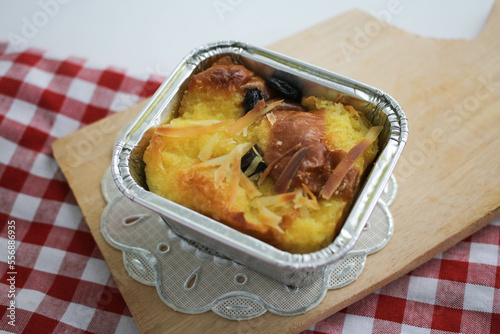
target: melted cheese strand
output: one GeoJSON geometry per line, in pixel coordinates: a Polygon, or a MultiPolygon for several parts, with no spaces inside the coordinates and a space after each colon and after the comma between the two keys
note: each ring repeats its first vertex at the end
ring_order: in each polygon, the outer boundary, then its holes
{"type": "Polygon", "coordinates": [[[214,124],[208,125],[196,125],[183,127],[163,126],[158,127],[156,131],[159,135],[170,137],[186,137],[197,136],[215,131],[231,123],[231,120],[226,120],[214,124]]]}
{"type": "Polygon", "coordinates": [[[265,100],[260,100],[255,106],[252,110],[250,110],[247,114],[240,118],[226,130],[229,134],[233,135],[238,133],[250,125],[254,122],[260,117],[264,115],[270,111],[275,107],[280,104],[283,100],[273,102],[266,107],[265,106],[265,100]]]}

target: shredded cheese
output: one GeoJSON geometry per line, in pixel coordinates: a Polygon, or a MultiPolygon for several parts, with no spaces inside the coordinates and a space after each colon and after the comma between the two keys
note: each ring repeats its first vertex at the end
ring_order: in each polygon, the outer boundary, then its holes
{"type": "Polygon", "coordinates": [[[199,125],[203,126],[212,125],[220,122],[220,120],[217,120],[212,119],[208,120],[188,120],[187,122],[192,125],[199,125]]]}
{"type": "Polygon", "coordinates": [[[242,187],[246,192],[249,198],[252,199],[256,197],[261,196],[262,194],[250,179],[242,172],[240,176],[240,184],[242,187]]]}
{"type": "Polygon", "coordinates": [[[309,147],[303,147],[296,152],[289,161],[288,163],[282,171],[275,184],[274,191],[279,194],[280,193],[284,193],[290,186],[292,181],[302,162],[307,155],[310,149],[309,147]]]}
{"type": "Polygon", "coordinates": [[[297,196],[293,199],[294,204],[294,208],[298,208],[303,212],[305,208],[306,209],[319,210],[320,208],[316,198],[311,192],[312,197],[309,199],[307,196],[310,191],[305,184],[302,184],[304,188],[304,190],[300,189],[301,190],[296,190],[297,196]]]}
{"type": "Polygon", "coordinates": [[[272,161],[264,171],[259,178],[257,184],[260,185],[262,184],[267,176],[271,171],[284,157],[293,152],[294,152],[301,147],[300,143],[285,152],[279,157],[272,161]]]}
{"type": "Polygon", "coordinates": [[[263,160],[259,153],[258,155],[257,152],[252,146],[252,151],[253,149],[256,153],[256,156],[252,161],[251,163],[245,171],[245,175],[250,176],[255,172],[258,166],[263,160]]]}
{"type": "Polygon", "coordinates": [[[294,208],[300,208],[304,207],[309,209],[318,210],[320,209],[319,205],[316,200],[309,199],[303,196],[301,192],[299,192],[297,196],[294,200],[294,208]]]}
{"type": "Polygon", "coordinates": [[[309,188],[305,183],[302,183],[302,186],[303,188],[306,192],[311,198],[311,199],[316,200],[316,197],[315,196],[309,188]]]}
{"type": "Polygon", "coordinates": [[[205,161],[209,159],[211,157],[214,147],[218,144],[219,140],[219,134],[215,133],[211,138],[204,146],[200,152],[198,156],[198,157],[201,161],[205,161]]]}
{"type": "Polygon", "coordinates": [[[226,145],[236,144],[236,141],[232,138],[225,138],[220,141],[220,146],[223,147],[228,146],[226,145]]]}
{"type": "Polygon", "coordinates": [[[228,154],[221,156],[193,165],[192,167],[200,168],[214,166],[218,166],[222,164],[229,156],[231,154],[228,154]]]}
{"type": "Polygon", "coordinates": [[[252,110],[250,110],[247,114],[240,118],[234,123],[225,130],[232,135],[237,134],[257,120],[260,117],[264,115],[270,111],[275,107],[280,104],[283,100],[273,102],[266,107],[265,106],[265,100],[260,100],[255,106],[252,110]]]}
{"type": "Polygon", "coordinates": [[[275,214],[271,211],[261,204],[261,205],[258,206],[259,214],[259,220],[266,225],[276,230],[282,234],[284,233],[284,232],[279,225],[282,219],[282,217],[275,214]]]}
{"type": "Polygon", "coordinates": [[[234,151],[230,152],[227,157],[220,165],[219,168],[215,171],[214,176],[214,184],[216,188],[219,188],[228,176],[231,175],[231,163],[232,159],[231,159],[234,155],[234,151]]]}
{"type": "Polygon", "coordinates": [[[354,164],[355,162],[363,153],[377,138],[383,128],[382,126],[375,126],[370,128],[364,138],[357,144],[344,156],[340,162],[333,171],[324,186],[322,192],[322,197],[326,199],[330,198],[340,185],[350,169],[354,164]]]}
{"type": "Polygon", "coordinates": [[[288,193],[276,195],[265,196],[257,198],[254,203],[252,203],[254,206],[263,205],[267,207],[285,203],[289,201],[292,201],[296,196],[296,192],[291,192],[289,193],[288,193]]]}
{"type": "Polygon", "coordinates": [[[241,150],[241,146],[237,146],[233,152],[232,165],[230,178],[229,183],[229,206],[232,206],[236,199],[238,191],[240,181],[241,171],[241,158],[242,154],[241,150]]]}
{"type": "Polygon", "coordinates": [[[225,120],[214,124],[208,125],[197,125],[182,127],[176,127],[165,125],[167,126],[159,126],[156,131],[159,134],[163,136],[174,137],[186,137],[197,136],[215,131],[229,124],[233,121],[229,120],[225,120]]]}
{"type": "MultiPolygon", "coordinates": [[[[193,166],[200,166],[204,167],[209,165],[214,166],[220,165],[214,172],[214,184],[216,188],[220,188],[223,182],[227,179],[232,186],[231,191],[237,191],[237,187],[239,183],[239,177],[241,164],[241,160],[242,152],[248,149],[249,143],[237,145],[229,154],[216,158],[203,162],[193,166]],[[236,186],[232,184],[236,182],[236,186]],[[215,160],[215,162],[211,162],[215,160]],[[234,172],[237,171],[238,173],[234,172]]],[[[234,194],[232,192],[230,195],[230,200],[232,199],[234,194]]]]}
{"type": "Polygon", "coordinates": [[[276,118],[274,114],[275,113],[269,112],[271,113],[267,113],[266,116],[271,125],[271,126],[275,124],[276,120],[276,118]]]}

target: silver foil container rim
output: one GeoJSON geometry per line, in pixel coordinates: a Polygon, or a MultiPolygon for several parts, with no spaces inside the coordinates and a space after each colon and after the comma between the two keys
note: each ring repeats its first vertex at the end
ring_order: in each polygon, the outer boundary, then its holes
{"type": "Polygon", "coordinates": [[[203,235],[250,257],[282,269],[297,271],[305,271],[318,270],[341,259],[354,246],[391,175],[408,137],[408,122],[403,110],[393,98],[380,90],[357,81],[272,51],[237,41],[222,41],[205,45],[195,49],[185,57],[156,92],[116,144],[113,152],[111,168],[113,178],[119,189],[129,199],[203,235]],[[364,184],[339,234],[329,246],[313,253],[303,254],[294,254],[280,250],[268,244],[237,231],[208,217],[147,191],[136,182],[130,170],[131,153],[149,128],[158,124],[158,114],[170,105],[176,92],[189,77],[197,66],[210,57],[227,53],[251,57],[254,60],[284,71],[293,71],[302,78],[365,101],[374,105],[387,115],[390,131],[387,143],[373,165],[368,181],[375,180],[364,184]]]}

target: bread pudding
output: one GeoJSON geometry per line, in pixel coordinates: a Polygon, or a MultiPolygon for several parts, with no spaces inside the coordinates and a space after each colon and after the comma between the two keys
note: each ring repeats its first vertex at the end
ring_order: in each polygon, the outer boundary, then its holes
{"type": "Polygon", "coordinates": [[[377,137],[381,130],[381,126],[374,126],[359,112],[349,105],[315,96],[303,96],[296,84],[278,76],[264,80],[243,66],[236,64],[228,57],[223,57],[207,69],[193,76],[182,98],[176,117],[156,128],[143,157],[147,184],[150,191],[281,249],[293,253],[311,253],[329,245],[342,226],[363,175],[373,161],[378,151],[377,137]]]}

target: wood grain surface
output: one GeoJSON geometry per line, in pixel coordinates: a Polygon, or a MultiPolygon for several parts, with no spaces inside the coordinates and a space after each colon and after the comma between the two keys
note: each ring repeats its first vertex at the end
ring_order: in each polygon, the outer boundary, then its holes
{"type": "Polygon", "coordinates": [[[394,236],[383,250],[369,257],[363,273],[353,284],[338,290],[329,291],[321,304],[307,313],[292,317],[284,317],[267,313],[253,320],[237,322],[224,319],[210,312],[197,315],[188,315],[173,311],[160,300],[154,287],[143,285],[129,277],[123,265],[121,252],[108,245],[100,234],[100,219],[105,203],[100,191],[100,180],[109,165],[116,133],[139,112],[143,103],[93,124],[55,142],[53,146],[54,154],[74,193],[92,233],[138,326],[142,333],[292,333],[301,331],[369,294],[410,271],[484,226],[500,215],[500,37],[500,7],[497,2],[480,37],[473,40],[439,40],[423,38],[406,33],[357,10],[340,15],[270,46],[271,49],[372,85],[387,92],[399,102],[408,117],[410,129],[409,140],[395,172],[399,185],[399,193],[391,208],[395,222],[394,236]]]}

